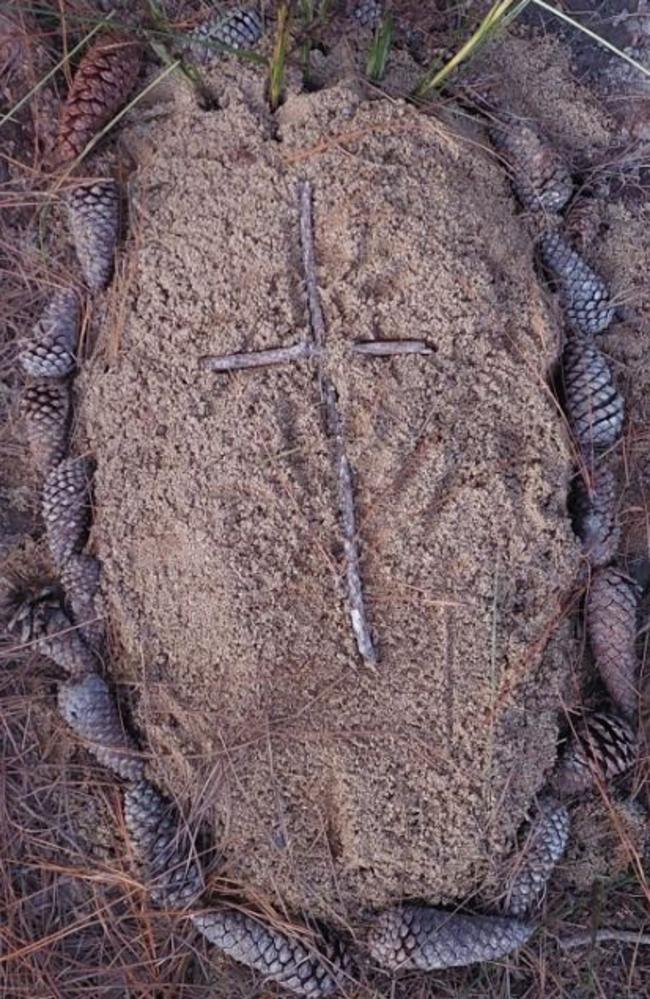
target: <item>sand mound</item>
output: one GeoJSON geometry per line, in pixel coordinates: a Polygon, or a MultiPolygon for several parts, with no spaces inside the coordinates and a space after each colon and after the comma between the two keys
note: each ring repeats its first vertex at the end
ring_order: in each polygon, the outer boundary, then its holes
{"type": "Polygon", "coordinates": [[[290,99],[272,124],[240,87],[224,78],[224,110],[206,114],[186,104],[128,137],[138,163],[130,270],[116,314],[125,318],[117,361],[96,360],[88,377],[84,412],[97,461],[95,542],[106,567],[109,613],[123,653],[115,670],[134,686],[135,716],[154,750],[156,775],[167,787],[208,807],[234,875],[298,908],[339,915],[410,893],[444,901],[472,891],[503,849],[554,757],[558,686],[564,679],[566,634],[546,645],[577,558],[564,507],[570,461],[562,424],[543,381],[556,337],[533,272],[531,250],[500,169],[478,147],[399,102],[363,103],[350,86],[290,99]],[[328,371],[337,385],[356,485],[364,580],[381,663],[371,672],[358,659],[343,596],[344,572],[332,461],[311,362],[220,377],[198,370],[201,355],[293,343],[309,335],[298,231],[296,183],[303,176],[313,181],[318,271],[328,330],[328,371]],[[425,338],[434,349],[430,356],[375,359],[350,354],[350,340],[425,338]]]}

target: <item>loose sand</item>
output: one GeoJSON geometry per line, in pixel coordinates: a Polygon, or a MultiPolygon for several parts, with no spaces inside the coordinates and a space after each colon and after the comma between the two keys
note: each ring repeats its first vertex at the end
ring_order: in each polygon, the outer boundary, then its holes
{"type": "Polygon", "coordinates": [[[151,748],[156,779],[209,815],[234,877],[290,907],[340,917],[411,894],[446,902],[474,891],[506,848],[554,759],[559,696],[573,652],[565,627],[556,628],[559,607],[576,568],[577,552],[564,507],[571,463],[563,425],[544,381],[559,335],[533,270],[531,246],[500,167],[477,144],[398,102],[364,103],[350,85],[289,99],[272,124],[261,109],[261,83],[241,65],[218,79],[223,109],[205,114],[183,99],[152,124],[131,129],[125,140],[138,164],[133,191],[132,244],[112,315],[85,375],[83,416],[98,463],[94,541],[106,570],[106,595],[117,648],[116,677],[134,685],[134,716],[151,748]],[[328,331],[328,369],[338,388],[348,452],[355,471],[363,575],[381,663],[373,672],[358,659],[346,610],[336,487],[312,364],[223,376],[199,371],[201,355],[295,343],[309,334],[299,242],[296,183],[303,176],[313,181],[318,272],[328,331]],[[350,340],[423,337],[434,349],[428,357],[369,359],[350,355],[350,340]]]}

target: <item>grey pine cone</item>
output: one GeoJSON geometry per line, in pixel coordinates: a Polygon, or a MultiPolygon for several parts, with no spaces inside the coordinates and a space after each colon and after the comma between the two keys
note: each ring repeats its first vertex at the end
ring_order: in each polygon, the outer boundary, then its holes
{"type": "Polygon", "coordinates": [[[52,660],[69,674],[73,676],[79,676],[97,669],[97,660],[80,635],[63,609],[59,591],[51,587],[47,587],[35,594],[17,594],[12,599],[14,610],[8,625],[10,631],[18,634],[22,644],[34,643],[38,651],[52,660]]]}
{"type": "Polygon", "coordinates": [[[50,379],[28,385],[23,392],[22,408],[30,450],[36,467],[45,474],[61,462],[67,453],[70,416],[70,390],[67,382],[50,379]]]}
{"type": "Polygon", "coordinates": [[[119,230],[119,191],[115,182],[111,180],[78,187],[66,196],[69,222],[77,257],[87,285],[92,290],[101,290],[107,286],[112,275],[119,230]]]}
{"type": "Polygon", "coordinates": [[[569,323],[575,330],[586,335],[593,335],[603,332],[611,323],[614,313],[607,287],[603,279],[590,268],[578,252],[574,250],[563,236],[556,232],[548,232],[543,235],[540,241],[540,252],[543,263],[556,277],[560,286],[564,306],[569,323]]]}
{"type": "Polygon", "coordinates": [[[65,460],[50,472],[45,482],[43,492],[43,515],[46,527],[48,544],[54,563],[60,568],[72,554],[80,551],[86,542],[90,523],[90,500],[89,489],[92,472],[91,463],[84,459],[73,458],[65,460]]]}
{"type": "Polygon", "coordinates": [[[504,155],[510,169],[513,187],[522,205],[529,210],[559,211],[571,197],[573,186],[569,171],[556,151],[543,139],[535,128],[530,125],[513,120],[501,126],[496,126],[489,131],[494,146],[504,155]]]}
{"type": "Polygon", "coordinates": [[[257,9],[233,9],[224,15],[210,18],[192,31],[184,48],[190,59],[199,64],[208,65],[219,60],[228,50],[252,49],[260,40],[263,34],[263,24],[257,9]]]}
{"type": "Polygon", "coordinates": [[[74,370],[80,315],[80,305],[78,296],[74,289],[66,288],[56,292],[33,329],[31,341],[20,354],[19,360],[26,374],[35,378],[62,378],[74,370]]]}
{"type": "Polygon", "coordinates": [[[384,8],[383,0],[353,0],[349,5],[349,14],[361,27],[368,28],[375,28],[383,16],[384,8]]]}
{"type": "Polygon", "coordinates": [[[144,771],[144,760],[138,756],[134,741],[124,730],[113,694],[103,679],[96,673],[91,673],[78,680],[59,685],[58,702],[61,715],[74,732],[85,741],[89,750],[101,764],[124,778],[135,781],[142,778],[144,771]]]}
{"type": "Polygon", "coordinates": [[[634,764],[636,747],[634,731],[624,718],[613,713],[595,712],[585,717],[575,728],[575,733],[569,740],[554,773],[553,780],[559,792],[574,793],[591,789],[598,780],[608,781],[622,774],[634,764]]]}
{"type": "Polygon", "coordinates": [[[599,570],[593,574],[586,604],[586,624],[594,660],[602,680],[617,708],[628,718],[634,718],[638,709],[638,679],[639,665],[635,649],[637,626],[637,610],[641,591],[635,582],[615,568],[610,567],[599,570]]]}
{"type": "Polygon", "coordinates": [[[192,904],[204,890],[203,877],[193,840],[176,807],[158,791],[156,787],[147,780],[141,780],[129,788],[124,795],[125,822],[135,854],[141,865],[152,900],[158,905],[176,908],[185,908],[192,904]]]}
{"type": "Polygon", "coordinates": [[[573,519],[575,530],[582,543],[583,550],[593,567],[605,566],[613,560],[619,548],[621,529],[617,513],[617,483],[613,472],[607,465],[601,462],[591,471],[587,481],[582,474],[578,475],[575,485],[573,519]]]}
{"type": "Polygon", "coordinates": [[[510,917],[466,915],[426,906],[406,905],[382,912],[376,919],[368,937],[368,948],[371,956],[378,965],[394,971],[411,969],[425,971],[465,966],[477,962],[497,960],[525,944],[534,931],[534,927],[510,917]]]}
{"type": "Polygon", "coordinates": [[[570,828],[569,813],[563,805],[549,797],[542,801],[538,811],[531,824],[525,844],[518,859],[517,870],[509,888],[506,910],[512,916],[523,917],[541,900],[550,877],[557,863],[563,855],[567,844],[570,828]]]}
{"type": "Polygon", "coordinates": [[[585,340],[569,340],[562,353],[562,376],[565,408],[570,425],[581,451],[591,461],[597,452],[611,447],[620,439],[624,417],[624,405],[622,397],[615,387],[609,366],[602,352],[593,344],[585,340]]]}
{"type": "Polygon", "coordinates": [[[312,948],[306,940],[293,938],[232,907],[218,911],[197,913],[191,917],[196,928],[214,945],[235,960],[262,973],[266,978],[301,996],[316,997],[333,995],[344,987],[350,976],[351,962],[347,946],[344,941],[334,937],[330,940],[320,939],[312,948]]]}
{"type": "Polygon", "coordinates": [[[84,554],[73,554],[68,557],[61,570],[61,579],[65,592],[67,602],[76,623],[86,643],[97,652],[101,652],[105,640],[104,609],[99,589],[102,569],[101,563],[94,557],[84,554]]]}

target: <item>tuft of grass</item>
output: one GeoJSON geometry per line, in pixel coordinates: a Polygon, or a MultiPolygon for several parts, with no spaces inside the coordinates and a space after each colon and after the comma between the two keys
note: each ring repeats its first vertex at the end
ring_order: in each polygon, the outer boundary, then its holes
{"type": "Polygon", "coordinates": [[[276,34],[274,48],[269,65],[268,92],[269,105],[272,112],[276,111],[282,101],[284,86],[286,59],[289,43],[289,33],[291,18],[289,4],[285,2],[278,9],[276,34]]]}
{"type": "Polygon", "coordinates": [[[382,20],[376,31],[369,50],[366,68],[366,76],[373,82],[380,82],[385,75],[387,63],[394,36],[394,28],[392,16],[388,13],[382,20]]]}

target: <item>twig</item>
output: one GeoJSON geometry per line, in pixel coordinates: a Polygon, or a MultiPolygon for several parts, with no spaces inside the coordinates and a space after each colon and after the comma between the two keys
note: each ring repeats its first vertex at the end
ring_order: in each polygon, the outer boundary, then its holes
{"type": "Polygon", "coordinates": [[[428,347],[425,341],[419,340],[384,340],[380,341],[359,341],[352,344],[352,351],[355,353],[381,357],[402,354],[422,354],[426,355],[434,353],[432,348],[428,347]]]}
{"type": "Polygon", "coordinates": [[[287,363],[304,358],[309,358],[320,355],[320,351],[314,344],[307,341],[298,343],[287,347],[272,348],[254,352],[242,352],[223,355],[212,355],[201,358],[199,364],[202,369],[216,372],[235,371],[287,363]]]}
{"type": "Polygon", "coordinates": [[[304,180],[299,183],[300,213],[300,232],[309,311],[313,338],[316,345],[322,347],[325,339],[325,323],[319,296],[315,262],[313,226],[312,186],[310,181],[304,180]]]}
{"type": "Polygon", "coordinates": [[[564,950],[608,942],[619,942],[637,945],[650,945],[650,935],[631,930],[621,930],[614,928],[602,928],[595,931],[589,931],[558,940],[560,947],[564,950]]]}

